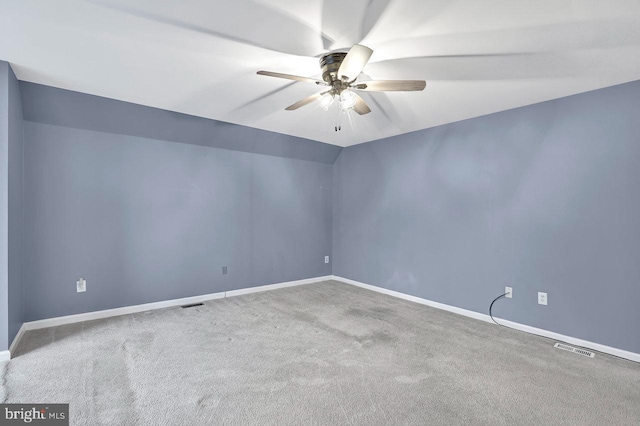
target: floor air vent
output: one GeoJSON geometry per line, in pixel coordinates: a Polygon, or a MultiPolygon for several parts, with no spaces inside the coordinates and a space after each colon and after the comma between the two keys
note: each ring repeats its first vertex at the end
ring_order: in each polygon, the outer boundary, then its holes
{"type": "Polygon", "coordinates": [[[203,303],[196,303],[192,304],[189,304],[180,306],[183,308],[188,308],[200,306],[203,306],[203,303]]]}
{"type": "Polygon", "coordinates": [[[592,352],[583,349],[577,348],[561,343],[557,343],[553,346],[556,348],[575,353],[580,355],[585,356],[592,358],[596,355],[592,352]]]}

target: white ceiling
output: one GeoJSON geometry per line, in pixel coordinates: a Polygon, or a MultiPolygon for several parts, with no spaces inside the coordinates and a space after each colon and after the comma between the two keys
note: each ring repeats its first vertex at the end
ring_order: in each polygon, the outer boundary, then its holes
{"type": "Polygon", "coordinates": [[[0,0],[0,59],[10,61],[19,79],[48,85],[346,146],[630,81],[640,79],[640,1],[636,0],[269,0],[93,0],[0,0]],[[255,75],[259,69],[320,78],[318,56],[330,50],[349,47],[356,42],[370,47],[375,51],[365,73],[372,79],[427,79],[427,87],[424,92],[363,94],[373,112],[361,117],[352,112],[342,132],[334,133],[335,111],[325,112],[315,103],[295,111],[284,111],[285,107],[320,90],[314,85],[255,75]]]}

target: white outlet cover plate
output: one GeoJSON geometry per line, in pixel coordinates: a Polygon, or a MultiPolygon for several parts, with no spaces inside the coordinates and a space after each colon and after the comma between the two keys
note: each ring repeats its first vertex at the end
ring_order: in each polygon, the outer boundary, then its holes
{"type": "Polygon", "coordinates": [[[505,297],[508,298],[512,298],[512,294],[513,292],[511,287],[505,287],[505,293],[507,293],[505,297]]]}
{"type": "Polygon", "coordinates": [[[538,304],[543,305],[547,305],[548,300],[547,297],[547,293],[543,292],[538,292],[538,304]]]}
{"type": "Polygon", "coordinates": [[[328,264],[330,259],[329,256],[325,256],[325,264],[328,264]]]}
{"type": "Polygon", "coordinates": [[[81,279],[76,282],[77,286],[77,292],[86,292],[86,280],[82,279],[81,279]]]}

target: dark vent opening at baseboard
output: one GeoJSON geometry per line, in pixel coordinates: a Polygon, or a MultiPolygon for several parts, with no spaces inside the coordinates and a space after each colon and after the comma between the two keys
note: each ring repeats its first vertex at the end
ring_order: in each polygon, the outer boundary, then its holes
{"type": "Polygon", "coordinates": [[[575,353],[584,356],[592,358],[594,358],[595,354],[593,352],[585,350],[580,348],[572,347],[572,346],[561,343],[557,343],[553,346],[556,348],[575,353]]]}
{"type": "Polygon", "coordinates": [[[189,304],[180,306],[183,308],[188,308],[200,306],[203,306],[203,303],[196,303],[192,304],[189,304]]]}

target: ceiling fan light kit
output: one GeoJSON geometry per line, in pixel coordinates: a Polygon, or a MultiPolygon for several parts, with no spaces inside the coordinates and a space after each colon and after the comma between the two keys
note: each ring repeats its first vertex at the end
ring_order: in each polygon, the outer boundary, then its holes
{"type": "Polygon", "coordinates": [[[347,110],[353,108],[356,103],[357,99],[357,95],[349,89],[344,89],[340,94],[340,105],[341,109],[346,111],[347,110]]]}
{"type": "MultiPolygon", "coordinates": [[[[318,100],[322,108],[327,111],[337,98],[339,105],[338,111],[346,112],[353,110],[360,115],[368,114],[371,110],[364,100],[355,91],[379,92],[384,91],[423,91],[427,83],[422,80],[391,80],[369,81],[355,83],[358,77],[368,62],[373,52],[370,48],[356,43],[348,52],[339,51],[327,53],[320,58],[320,65],[322,72],[322,80],[268,71],[258,71],[256,74],[310,83],[330,88],[322,92],[312,95],[289,106],[286,110],[294,110],[318,100]]],[[[334,130],[338,131],[342,128],[337,124],[334,130]]]]}
{"type": "Polygon", "coordinates": [[[330,94],[331,93],[326,93],[320,98],[319,102],[321,107],[326,111],[328,111],[329,107],[333,104],[334,100],[334,95],[330,94]]]}

